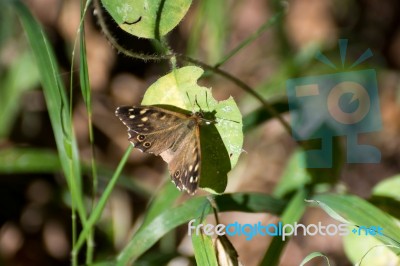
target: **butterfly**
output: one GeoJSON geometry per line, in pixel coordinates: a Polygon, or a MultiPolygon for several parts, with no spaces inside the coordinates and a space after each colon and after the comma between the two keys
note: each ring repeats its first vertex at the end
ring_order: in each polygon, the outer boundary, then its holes
{"type": "Polygon", "coordinates": [[[141,151],[161,156],[168,164],[169,171],[172,181],[180,191],[185,190],[192,196],[198,188],[201,170],[200,126],[215,123],[204,118],[203,112],[193,112],[189,114],[175,111],[156,106],[123,106],[116,109],[115,114],[128,128],[128,137],[133,146],[141,151]]]}

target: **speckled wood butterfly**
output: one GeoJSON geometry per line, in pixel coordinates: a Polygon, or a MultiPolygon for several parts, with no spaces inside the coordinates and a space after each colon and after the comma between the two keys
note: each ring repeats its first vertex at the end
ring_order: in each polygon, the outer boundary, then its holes
{"type": "Polygon", "coordinates": [[[141,151],[159,155],[168,163],[169,171],[173,182],[179,190],[185,190],[192,195],[196,192],[199,182],[201,167],[200,127],[200,126],[213,123],[212,121],[205,119],[202,112],[197,112],[186,114],[170,110],[155,106],[139,106],[135,107],[123,106],[116,109],[116,115],[128,128],[128,137],[132,144],[141,151]]]}

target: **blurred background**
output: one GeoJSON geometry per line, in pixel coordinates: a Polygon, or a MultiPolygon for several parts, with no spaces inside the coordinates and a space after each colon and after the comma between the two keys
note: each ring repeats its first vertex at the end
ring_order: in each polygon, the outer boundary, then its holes
{"type": "MultiPolygon", "coordinates": [[[[266,28],[259,37],[224,64],[221,68],[243,81],[277,106],[286,105],[286,81],[291,78],[330,73],[331,69],[314,58],[316,52],[321,51],[340,66],[338,39],[349,39],[346,63],[354,62],[369,47],[375,55],[361,65],[367,69],[375,69],[377,73],[383,129],[364,138],[382,151],[382,161],[378,164],[344,164],[337,181],[331,188],[368,198],[375,184],[400,172],[400,2],[396,0],[311,0],[269,1],[255,0],[239,1],[223,0],[219,1],[203,0],[194,2],[185,18],[168,36],[169,45],[177,52],[186,54],[212,65],[266,23],[266,28]]],[[[33,55],[17,17],[9,6],[4,5],[0,12],[0,265],[70,265],[71,215],[69,193],[59,163],[53,134],[33,55]]],[[[96,163],[99,168],[99,191],[106,184],[129,144],[125,127],[114,115],[115,107],[122,105],[139,105],[147,87],[170,70],[168,61],[145,62],[127,57],[113,49],[102,32],[91,7],[86,18],[87,56],[92,97],[96,163]]],[[[168,177],[165,164],[160,158],[134,150],[130,156],[119,185],[115,190],[99,223],[95,238],[96,258],[112,257],[127,243],[130,234],[143,218],[147,202],[168,177]]],[[[80,18],[80,0],[27,0],[23,1],[42,25],[56,53],[63,79],[68,85],[72,74],[74,87],[73,101],[73,119],[86,181],[85,188],[89,201],[91,196],[91,151],[85,106],[80,93],[78,71],[70,71],[72,51],[80,18]]],[[[229,174],[227,192],[252,192],[271,193],[285,171],[289,158],[298,146],[278,121],[272,119],[252,126],[245,133],[244,151],[237,166],[229,174]]],[[[341,238],[320,236],[306,237],[298,236],[289,242],[280,261],[281,265],[296,265],[312,251],[319,251],[329,256],[332,265],[352,265],[345,253],[341,238]]],[[[214,97],[219,101],[234,96],[244,116],[252,114],[261,104],[228,80],[211,73],[200,81],[203,86],[212,87],[214,97]]],[[[258,265],[272,239],[265,237],[257,237],[250,241],[234,236],[231,240],[237,250],[244,265],[258,265]]],[[[150,41],[133,37],[119,29],[107,15],[106,22],[118,42],[127,49],[153,55],[156,50],[150,41]]],[[[174,244],[175,256],[169,263],[173,265],[190,265],[190,241],[183,229],[176,233],[174,244]]],[[[221,224],[236,221],[247,223],[258,221],[269,223],[276,222],[278,217],[266,214],[221,213],[221,224]]],[[[301,223],[336,223],[319,209],[308,209],[301,223]]],[[[290,117],[283,107],[282,115],[288,122],[290,117]]],[[[316,259],[313,265],[325,265],[325,261],[316,259]]],[[[165,248],[166,243],[158,243],[155,250],[165,248]]],[[[75,65],[79,65],[79,58],[75,57],[75,65]]]]}

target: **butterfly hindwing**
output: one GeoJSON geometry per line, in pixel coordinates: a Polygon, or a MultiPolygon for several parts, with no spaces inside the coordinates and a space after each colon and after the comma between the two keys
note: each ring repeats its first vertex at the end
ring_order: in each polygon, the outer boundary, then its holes
{"type": "Polygon", "coordinates": [[[173,158],[169,164],[169,170],[173,181],[177,187],[181,190],[186,190],[188,193],[193,195],[197,190],[200,178],[201,162],[201,150],[200,146],[199,129],[197,125],[194,131],[193,129],[191,133],[186,135],[182,141],[180,148],[176,152],[176,154],[173,158]]]}

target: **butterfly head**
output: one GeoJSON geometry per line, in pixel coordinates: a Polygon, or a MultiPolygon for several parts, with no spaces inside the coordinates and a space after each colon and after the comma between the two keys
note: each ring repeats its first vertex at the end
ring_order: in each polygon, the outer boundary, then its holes
{"type": "Polygon", "coordinates": [[[216,111],[212,112],[205,113],[201,110],[192,113],[192,118],[195,119],[197,124],[202,125],[208,125],[215,124],[217,123],[215,119],[215,112],[216,111]]]}

